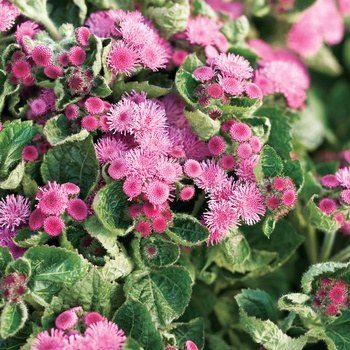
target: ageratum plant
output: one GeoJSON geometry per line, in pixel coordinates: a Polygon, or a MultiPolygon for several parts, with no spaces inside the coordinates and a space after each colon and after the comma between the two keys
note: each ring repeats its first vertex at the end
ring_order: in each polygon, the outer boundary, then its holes
{"type": "Polygon", "coordinates": [[[350,261],[350,146],[349,97],[350,41],[348,35],[350,0],[174,0],[73,0],[0,0],[0,349],[45,350],[253,350],[350,349],[350,261]]]}

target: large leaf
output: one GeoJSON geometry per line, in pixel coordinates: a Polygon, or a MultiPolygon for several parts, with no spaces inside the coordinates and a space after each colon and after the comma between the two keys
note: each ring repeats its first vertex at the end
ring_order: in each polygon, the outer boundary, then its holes
{"type": "Polygon", "coordinates": [[[337,350],[346,350],[350,348],[350,335],[349,328],[350,318],[350,314],[349,310],[346,310],[333,322],[326,327],[326,335],[331,338],[334,343],[337,350]]]}
{"type": "Polygon", "coordinates": [[[162,327],[169,325],[172,320],[180,316],[183,312],[189,301],[191,293],[191,288],[192,280],[187,270],[183,267],[171,266],[170,267],[162,268],[150,272],[144,271],[137,271],[133,273],[128,277],[124,287],[126,295],[142,303],[149,311],[155,324],[162,327]]]}
{"type": "Polygon", "coordinates": [[[25,254],[24,257],[31,261],[32,269],[32,274],[28,286],[35,299],[45,305],[50,302],[53,296],[59,292],[64,287],[70,287],[87,273],[88,269],[88,263],[75,253],[61,248],[44,246],[30,248],[25,254]]]}
{"type": "Polygon", "coordinates": [[[112,321],[118,324],[119,327],[124,330],[127,335],[133,338],[146,350],[163,349],[164,346],[162,342],[161,337],[158,331],[157,331],[149,313],[144,305],[137,301],[131,300],[133,299],[128,299],[120,308],[117,312],[112,321]]]}
{"type": "Polygon", "coordinates": [[[27,121],[23,122],[20,120],[14,120],[16,121],[8,122],[4,123],[3,129],[0,133],[0,180],[5,180],[8,176],[11,170],[19,163],[22,158],[22,152],[24,147],[28,142],[32,140],[33,136],[39,131],[33,126],[33,121],[27,121]]]}
{"type": "Polygon", "coordinates": [[[298,293],[291,293],[281,297],[278,301],[278,307],[282,310],[286,310],[292,312],[294,312],[302,317],[309,319],[316,319],[317,317],[316,313],[311,307],[305,304],[310,303],[310,297],[304,294],[298,293]]]}
{"type": "Polygon", "coordinates": [[[194,246],[199,244],[205,241],[209,238],[209,232],[207,228],[200,224],[198,220],[190,215],[184,214],[175,214],[172,227],[166,231],[166,234],[175,242],[185,246],[194,246]]]}
{"type": "Polygon", "coordinates": [[[4,247],[0,246],[0,279],[2,278],[5,272],[5,269],[8,264],[12,261],[12,257],[8,249],[4,247]]]}
{"type": "Polygon", "coordinates": [[[6,304],[1,313],[0,324],[0,334],[1,338],[7,338],[17,333],[24,325],[28,317],[27,307],[21,302],[19,303],[6,303],[6,304]]]}
{"type": "Polygon", "coordinates": [[[111,231],[119,235],[124,235],[127,228],[131,225],[131,221],[126,212],[125,211],[127,201],[127,197],[123,191],[123,186],[121,181],[117,181],[119,182],[114,182],[102,188],[96,195],[93,202],[93,207],[96,214],[99,219],[106,228],[111,231]]]}
{"type": "Polygon", "coordinates": [[[80,141],[69,142],[59,145],[48,151],[44,158],[41,168],[42,177],[45,182],[52,181],[56,181],[60,183],[72,182],[80,187],[80,196],[85,199],[97,182],[99,174],[99,163],[97,159],[92,137],[90,136],[85,139],[80,141]]]}

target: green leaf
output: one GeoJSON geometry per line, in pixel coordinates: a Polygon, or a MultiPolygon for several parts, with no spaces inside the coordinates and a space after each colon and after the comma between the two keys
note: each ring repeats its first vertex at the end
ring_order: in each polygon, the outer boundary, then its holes
{"type": "Polygon", "coordinates": [[[225,257],[229,263],[233,264],[241,264],[247,259],[250,254],[250,249],[249,245],[247,241],[243,235],[233,235],[235,236],[230,235],[230,236],[220,242],[220,247],[225,257]]]}
{"type": "Polygon", "coordinates": [[[66,142],[77,141],[81,141],[85,139],[89,136],[89,132],[85,129],[83,129],[77,134],[72,134],[70,127],[70,123],[65,115],[61,114],[48,120],[43,130],[45,136],[52,146],[55,146],[66,142]]]}
{"type": "Polygon", "coordinates": [[[158,30],[161,35],[167,39],[172,35],[179,32],[183,32],[186,28],[187,23],[190,13],[190,8],[188,0],[181,0],[175,3],[169,1],[167,6],[153,7],[147,7],[146,16],[151,19],[153,23],[158,30]]]}
{"type": "Polygon", "coordinates": [[[6,179],[13,168],[15,168],[22,158],[22,152],[24,147],[34,136],[37,132],[37,130],[33,125],[33,121],[27,121],[23,122],[20,120],[14,120],[16,121],[8,122],[4,123],[3,128],[0,134],[0,147],[1,151],[0,156],[0,182],[6,179]]]}
{"type": "Polygon", "coordinates": [[[280,110],[273,108],[260,108],[253,114],[256,116],[267,117],[271,124],[271,130],[267,144],[274,148],[277,153],[284,159],[290,159],[290,152],[292,151],[291,140],[290,126],[285,115],[280,110]]]}
{"type": "Polygon", "coordinates": [[[100,76],[97,76],[95,79],[95,84],[96,82],[97,86],[93,88],[90,92],[91,95],[99,97],[104,98],[108,96],[112,93],[112,91],[104,77],[100,76]]]}
{"type": "Polygon", "coordinates": [[[20,275],[24,275],[28,277],[29,278],[31,274],[31,268],[30,261],[25,258],[21,257],[22,258],[18,258],[14,261],[8,264],[6,268],[6,274],[8,274],[16,272],[20,274],[20,275]]]}
{"type": "Polygon", "coordinates": [[[269,238],[273,231],[274,231],[277,221],[274,215],[270,213],[267,213],[265,216],[263,223],[262,228],[263,233],[269,238]]]}
{"type": "Polygon", "coordinates": [[[105,10],[114,9],[133,10],[134,10],[134,2],[131,0],[87,0],[87,1],[100,10],[104,9],[105,10]]]}
{"type": "Polygon", "coordinates": [[[326,330],[322,327],[315,327],[311,329],[305,334],[309,338],[310,342],[320,341],[322,340],[323,342],[324,340],[327,345],[328,350],[338,350],[338,349],[332,339],[326,334],[326,330]]]}
{"type": "Polygon", "coordinates": [[[232,21],[227,21],[223,27],[222,26],[221,31],[226,37],[231,44],[234,44],[238,42],[243,42],[249,33],[250,27],[249,22],[246,16],[242,16],[237,19],[238,20],[232,21]]]}
{"type": "Polygon", "coordinates": [[[340,276],[345,273],[349,271],[350,262],[345,263],[331,262],[327,262],[323,263],[319,263],[311,266],[307,272],[303,276],[301,282],[302,289],[305,294],[310,294],[313,289],[313,283],[317,281],[323,277],[330,277],[334,276],[335,277],[340,276]]]}
{"type": "Polygon", "coordinates": [[[41,168],[41,172],[44,182],[53,181],[60,183],[72,182],[80,187],[80,194],[81,198],[86,198],[91,190],[97,183],[99,175],[99,164],[91,135],[85,139],[81,141],[68,142],[57,146],[50,150],[48,152],[45,156],[41,168]]]}
{"type": "Polygon", "coordinates": [[[185,268],[176,266],[171,266],[149,272],[145,271],[136,271],[127,278],[124,288],[126,295],[142,303],[149,311],[155,324],[163,327],[170,324],[172,320],[180,316],[185,309],[189,301],[191,293],[191,287],[192,281],[188,272],[185,268]]]}
{"type": "Polygon", "coordinates": [[[23,161],[19,163],[18,164],[15,169],[14,169],[10,172],[9,177],[5,180],[0,182],[0,188],[9,190],[17,188],[20,184],[23,178],[25,169],[25,161],[23,161]]]}
{"type": "Polygon", "coordinates": [[[197,17],[199,14],[210,18],[216,18],[216,13],[213,9],[209,4],[207,4],[205,0],[193,0],[191,4],[192,9],[191,13],[193,17],[197,17]]]}
{"type": "Polygon", "coordinates": [[[224,116],[229,116],[230,118],[233,114],[239,117],[248,117],[253,114],[253,112],[261,106],[262,102],[261,100],[257,99],[253,99],[246,97],[231,97],[230,100],[230,104],[227,104],[223,105],[222,110],[224,116]]]}
{"type": "Polygon", "coordinates": [[[193,112],[185,110],[184,112],[192,127],[193,132],[197,135],[203,140],[207,140],[218,133],[220,129],[220,121],[214,120],[199,110],[193,112]]]}
{"type": "Polygon", "coordinates": [[[335,349],[340,350],[346,350],[350,348],[350,335],[349,330],[350,314],[349,310],[345,310],[340,316],[336,318],[337,319],[326,327],[326,334],[334,343],[335,349]]]}
{"type": "Polygon", "coordinates": [[[123,350],[142,350],[142,349],[138,342],[132,338],[128,337],[126,341],[123,346],[123,350]]]}
{"type": "Polygon", "coordinates": [[[118,328],[119,327],[124,330],[127,335],[133,338],[146,350],[163,349],[164,346],[162,342],[161,337],[158,331],[157,331],[149,313],[144,305],[137,301],[131,300],[133,299],[128,299],[119,309],[114,317],[112,321],[118,324],[118,328]]]}
{"type": "Polygon", "coordinates": [[[37,194],[38,190],[38,186],[35,180],[31,178],[31,176],[27,174],[24,174],[24,176],[22,180],[22,186],[24,194],[25,197],[33,201],[35,198],[37,194]]]}
{"type": "Polygon", "coordinates": [[[275,306],[269,294],[261,290],[243,289],[241,293],[235,297],[240,307],[250,316],[254,316],[262,320],[269,320],[276,324],[277,324],[277,314],[275,306]]]}
{"type": "Polygon", "coordinates": [[[28,317],[27,307],[21,302],[19,303],[6,303],[2,311],[0,321],[0,336],[5,339],[17,333],[24,325],[28,317]]]}
{"type": "Polygon", "coordinates": [[[299,160],[288,160],[283,162],[284,175],[290,177],[295,185],[296,185],[296,189],[299,190],[303,186],[304,180],[304,176],[302,168],[299,160]]]}
{"type": "Polygon", "coordinates": [[[177,342],[177,347],[178,345],[180,349],[184,347],[187,340],[194,342],[199,350],[203,349],[204,345],[204,326],[205,326],[203,318],[196,318],[187,323],[173,323],[168,330],[173,334],[174,334],[177,342]]]}
{"type": "Polygon", "coordinates": [[[0,111],[2,111],[4,106],[6,97],[13,94],[17,91],[19,90],[19,84],[16,85],[9,82],[7,75],[4,71],[0,70],[0,111]]]}
{"type": "Polygon", "coordinates": [[[340,226],[336,220],[334,219],[329,215],[322,212],[320,208],[316,205],[314,201],[317,196],[315,195],[313,196],[312,196],[307,205],[308,214],[307,216],[311,225],[312,225],[318,229],[325,232],[332,232],[337,230],[341,227],[340,226]]]}
{"type": "Polygon", "coordinates": [[[51,301],[52,297],[60,291],[64,287],[70,287],[87,273],[88,269],[88,263],[75,253],[61,248],[45,246],[31,247],[24,255],[24,257],[31,261],[32,269],[32,275],[28,285],[33,297],[37,297],[37,301],[45,305],[51,301]]]}
{"type": "Polygon", "coordinates": [[[7,248],[0,246],[0,280],[4,275],[4,274],[6,267],[12,260],[12,256],[8,249],[9,248],[7,248]]]}
{"type": "Polygon", "coordinates": [[[180,255],[180,250],[178,245],[166,240],[163,238],[155,236],[152,236],[139,239],[138,242],[139,253],[141,258],[146,266],[152,268],[164,267],[172,265],[179,259],[180,255]]]}
{"type": "Polygon", "coordinates": [[[18,247],[28,248],[45,244],[45,243],[52,237],[44,232],[42,232],[32,231],[32,230],[24,228],[17,231],[16,235],[13,240],[18,247]]]}
{"type": "Polygon", "coordinates": [[[202,225],[197,219],[190,215],[184,214],[175,214],[173,221],[173,225],[170,229],[166,230],[166,234],[175,242],[182,245],[187,246],[194,246],[199,244],[208,240],[210,234],[207,228],[202,225]]]}
{"type": "Polygon", "coordinates": [[[296,0],[294,6],[294,10],[299,11],[303,11],[307,9],[309,7],[313,5],[316,1],[317,0],[296,0]]]}
{"type": "Polygon", "coordinates": [[[315,70],[333,77],[339,76],[343,71],[342,67],[333,53],[329,47],[323,45],[316,54],[312,56],[305,59],[307,66],[315,70]]]}
{"type": "Polygon", "coordinates": [[[279,309],[294,312],[304,318],[311,320],[317,318],[317,315],[313,309],[310,306],[304,305],[310,302],[310,297],[304,294],[298,293],[291,293],[281,297],[278,301],[278,305],[279,309]]]}
{"type": "Polygon", "coordinates": [[[96,214],[99,219],[102,223],[108,230],[113,232],[118,235],[125,235],[125,230],[131,225],[131,221],[126,212],[125,212],[127,200],[127,196],[125,194],[122,189],[123,185],[121,181],[117,181],[106,186],[101,189],[96,195],[93,202],[93,207],[96,214]]]}
{"type": "Polygon", "coordinates": [[[271,146],[265,145],[261,151],[260,157],[257,165],[254,170],[256,176],[260,183],[264,178],[273,178],[278,176],[282,173],[283,167],[282,161],[275,151],[271,146]]]}

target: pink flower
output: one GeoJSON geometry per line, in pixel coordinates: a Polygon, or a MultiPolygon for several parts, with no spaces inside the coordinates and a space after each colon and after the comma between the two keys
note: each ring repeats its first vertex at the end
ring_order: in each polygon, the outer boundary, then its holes
{"type": "Polygon", "coordinates": [[[147,236],[151,231],[151,227],[148,221],[139,221],[135,226],[135,230],[143,236],[147,236]]]}
{"type": "Polygon", "coordinates": [[[340,194],[340,198],[341,196],[342,201],[348,205],[350,205],[350,189],[345,189],[347,190],[343,190],[340,194]]]}
{"type": "Polygon", "coordinates": [[[79,46],[74,46],[69,50],[68,54],[68,58],[70,62],[72,65],[79,66],[83,64],[86,58],[86,53],[84,49],[79,46]]]}
{"type": "Polygon", "coordinates": [[[209,81],[210,80],[214,77],[215,73],[210,67],[206,66],[202,66],[200,67],[195,69],[192,74],[197,79],[203,82],[209,81]]]}
{"type": "Polygon", "coordinates": [[[184,113],[184,109],[185,105],[183,101],[175,94],[169,94],[161,99],[166,113],[167,123],[179,129],[187,129],[191,127],[184,113]]]}
{"type": "Polygon", "coordinates": [[[23,61],[19,60],[20,61],[16,61],[12,66],[12,71],[13,75],[17,78],[23,78],[30,74],[30,66],[28,62],[23,61]]]}
{"type": "Polygon", "coordinates": [[[25,146],[22,152],[22,156],[24,160],[29,161],[35,161],[38,157],[38,152],[35,146],[25,146]]]}
{"type": "Polygon", "coordinates": [[[346,297],[346,293],[345,295],[344,289],[338,286],[334,286],[329,292],[329,297],[331,301],[337,304],[339,304],[343,303],[343,302],[346,297]]]}
{"type": "Polygon", "coordinates": [[[229,154],[227,154],[222,157],[219,162],[220,166],[225,170],[232,170],[234,167],[236,163],[236,161],[233,155],[229,154]]]}
{"type": "Polygon", "coordinates": [[[11,194],[0,200],[0,228],[9,228],[10,230],[14,230],[27,223],[30,213],[30,203],[28,199],[20,195],[11,194]]]}
{"type": "Polygon", "coordinates": [[[115,22],[111,12],[109,11],[96,11],[98,12],[91,13],[88,19],[86,20],[85,25],[90,28],[91,33],[92,33],[102,38],[105,38],[110,36],[111,30],[112,30],[114,26],[114,22],[115,22]]]}
{"type": "Polygon", "coordinates": [[[185,342],[186,350],[198,350],[198,348],[195,343],[190,340],[188,340],[185,342]]]}
{"type": "Polygon", "coordinates": [[[128,168],[126,162],[124,158],[115,158],[111,163],[108,169],[108,173],[111,177],[112,178],[116,180],[122,179],[124,177],[128,174],[128,168]]]}
{"type": "Polygon", "coordinates": [[[170,189],[169,185],[163,182],[156,180],[148,183],[146,188],[146,192],[145,192],[148,199],[151,203],[155,205],[159,205],[162,204],[168,200],[170,193],[170,189]]]}
{"type": "Polygon", "coordinates": [[[165,231],[167,227],[167,223],[164,217],[163,216],[159,216],[154,219],[153,219],[152,223],[152,227],[155,232],[160,233],[165,231]]]}
{"type": "Polygon", "coordinates": [[[208,84],[207,90],[206,90],[209,96],[215,99],[219,99],[223,95],[223,91],[219,84],[211,84],[209,86],[208,84]]]}
{"type": "Polygon", "coordinates": [[[93,324],[104,320],[103,316],[96,312],[90,312],[86,314],[84,318],[84,321],[87,326],[89,326],[93,324]]]}
{"type": "Polygon", "coordinates": [[[261,220],[259,216],[265,215],[266,208],[264,202],[264,198],[254,183],[247,183],[245,184],[241,184],[236,187],[233,193],[233,202],[236,208],[238,213],[244,222],[249,225],[252,225],[261,220]]]}
{"type": "Polygon", "coordinates": [[[169,60],[169,57],[165,49],[161,46],[154,42],[154,46],[151,45],[153,44],[145,45],[137,51],[139,52],[140,59],[141,63],[147,68],[151,69],[152,71],[156,71],[161,68],[165,68],[169,60]]]}
{"type": "Polygon", "coordinates": [[[77,40],[80,45],[85,46],[89,46],[89,38],[91,34],[90,30],[88,28],[84,27],[78,27],[75,31],[76,40],[77,40]]]}
{"type": "Polygon", "coordinates": [[[74,219],[78,221],[82,221],[83,220],[87,217],[88,213],[87,207],[84,201],[78,198],[74,198],[69,200],[67,207],[67,211],[70,216],[74,219]]]}
{"type": "Polygon", "coordinates": [[[38,45],[33,47],[31,54],[34,61],[38,66],[44,67],[48,66],[52,63],[54,56],[52,51],[48,46],[44,45],[38,45]]]}
{"type": "Polygon", "coordinates": [[[293,207],[297,198],[296,195],[295,191],[293,189],[289,189],[285,191],[282,196],[282,202],[285,206],[289,207],[293,207]]]}
{"type": "Polygon", "coordinates": [[[64,222],[60,217],[56,216],[50,216],[45,219],[43,224],[44,228],[44,230],[48,235],[52,236],[56,236],[60,234],[65,226],[64,222]]]}
{"type": "Polygon", "coordinates": [[[186,186],[182,188],[179,193],[180,199],[183,201],[188,201],[194,197],[195,191],[194,187],[190,186],[186,186]]]}
{"type": "Polygon", "coordinates": [[[110,130],[114,132],[118,132],[125,133],[131,131],[131,124],[135,117],[134,117],[136,106],[136,104],[129,100],[123,99],[116,104],[111,106],[112,107],[109,113],[107,113],[108,118],[108,122],[110,125],[110,130]]]}
{"type": "Polygon", "coordinates": [[[242,143],[237,147],[236,152],[237,156],[242,159],[249,159],[252,154],[252,149],[249,143],[242,143]]]}
{"type": "Polygon", "coordinates": [[[323,187],[330,188],[335,188],[340,186],[341,184],[335,175],[324,175],[320,180],[320,182],[323,187]]]}
{"type": "Polygon", "coordinates": [[[71,120],[76,118],[78,116],[79,110],[77,106],[73,104],[72,104],[66,107],[65,114],[67,118],[67,119],[71,120]]]}
{"type": "Polygon", "coordinates": [[[135,67],[138,62],[138,58],[136,53],[134,49],[120,40],[113,43],[111,50],[107,56],[106,60],[107,66],[111,69],[114,74],[123,73],[128,76],[130,76],[132,71],[137,71],[135,67]]]}
{"type": "Polygon", "coordinates": [[[231,127],[229,131],[231,136],[233,140],[240,142],[244,142],[249,140],[252,135],[251,129],[250,128],[247,124],[239,122],[236,123],[231,126],[231,127]]]}
{"type": "Polygon", "coordinates": [[[104,101],[97,97],[89,97],[85,102],[84,104],[85,108],[89,113],[94,114],[100,114],[104,112],[104,101]]]}
{"type": "Polygon", "coordinates": [[[39,209],[37,207],[31,214],[29,218],[29,226],[31,230],[37,230],[43,226],[44,221],[46,217],[44,213],[39,209]]]}
{"type": "Polygon", "coordinates": [[[252,78],[253,69],[250,65],[249,61],[247,61],[244,57],[230,53],[226,54],[222,53],[214,59],[213,65],[215,69],[219,70],[224,77],[235,78],[239,80],[244,80],[252,78]]]}
{"type": "Polygon", "coordinates": [[[198,187],[203,189],[207,192],[212,193],[219,190],[226,182],[227,176],[223,169],[214,161],[216,160],[211,159],[201,163],[202,172],[199,177],[195,178],[194,182],[198,187]]]}
{"type": "Polygon", "coordinates": [[[261,99],[262,99],[263,95],[261,88],[257,85],[253,83],[248,83],[246,84],[245,85],[245,91],[248,97],[251,98],[256,99],[254,98],[261,99]]]}
{"type": "Polygon", "coordinates": [[[259,153],[261,149],[262,145],[260,140],[257,136],[253,136],[251,137],[249,142],[253,152],[255,153],[259,153]]]}
{"type": "Polygon", "coordinates": [[[179,66],[183,64],[185,60],[188,55],[188,52],[184,50],[175,50],[173,53],[172,57],[172,61],[175,65],[179,66]]]}
{"type": "Polygon", "coordinates": [[[160,206],[154,205],[153,204],[149,202],[145,202],[142,207],[142,210],[146,217],[150,218],[154,218],[159,215],[159,214],[161,210],[160,206]]]}
{"type": "Polygon", "coordinates": [[[121,157],[123,153],[127,148],[125,144],[121,141],[111,137],[102,137],[104,138],[100,138],[94,146],[95,146],[96,153],[100,163],[105,164],[121,157]]]}
{"type": "Polygon", "coordinates": [[[245,84],[241,81],[235,78],[231,77],[225,77],[219,76],[218,80],[224,91],[228,94],[232,96],[236,96],[242,94],[244,90],[245,86],[245,84]]]}
{"type": "Polygon", "coordinates": [[[70,310],[67,310],[63,312],[56,318],[55,323],[56,327],[61,330],[68,330],[74,327],[78,321],[78,317],[74,311],[70,310]]]}
{"type": "Polygon", "coordinates": [[[208,147],[209,151],[212,155],[217,156],[221,155],[224,151],[226,147],[226,145],[224,139],[220,136],[214,136],[209,140],[208,145],[208,147]]]}
{"type": "Polygon", "coordinates": [[[46,331],[41,331],[43,332],[38,333],[32,344],[31,349],[32,350],[65,350],[68,343],[66,339],[65,340],[65,335],[63,331],[52,328],[51,327],[50,334],[46,331]]]}
{"type": "Polygon", "coordinates": [[[333,316],[337,314],[339,310],[338,306],[335,304],[330,304],[326,306],[325,311],[329,316],[333,316]]]}
{"type": "MultiPolygon", "coordinates": [[[[44,189],[43,187],[38,190],[42,192],[37,208],[40,208],[43,213],[47,215],[57,215],[63,213],[67,206],[68,200],[67,195],[60,188],[58,191],[54,188],[49,188],[44,189]]],[[[37,199],[39,199],[38,196],[37,194],[37,199]]]]}
{"type": "Polygon", "coordinates": [[[91,345],[92,349],[107,350],[121,350],[125,341],[126,341],[126,337],[123,330],[119,329],[117,325],[110,321],[104,320],[99,322],[91,324],[85,331],[84,336],[91,345]]]}
{"type": "Polygon", "coordinates": [[[28,20],[18,25],[15,34],[16,42],[23,45],[23,41],[22,40],[24,36],[28,36],[29,38],[33,39],[35,35],[39,32],[39,28],[38,24],[32,21],[28,20]]]}
{"type": "Polygon", "coordinates": [[[126,195],[131,199],[141,194],[142,190],[143,181],[142,181],[138,178],[133,176],[129,176],[125,181],[123,185],[123,190],[126,195]]]}
{"type": "Polygon", "coordinates": [[[278,196],[274,195],[270,195],[272,196],[267,197],[266,201],[266,205],[269,206],[267,207],[273,210],[277,208],[280,204],[280,200],[278,196]]]}
{"type": "Polygon", "coordinates": [[[52,79],[55,79],[61,76],[63,76],[64,73],[62,68],[60,66],[56,65],[50,65],[44,68],[44,72],[46,76],[52,79]]]}
{"type": "Polygon", "coordinates": [[[48,108],[47,104],[44,99],[40,98],[33,100],[29,103],[30,107],[30,111],[32,112],[34,116],[40,116],[46,113],[48,109],[48,108]]]}
{"type": "Polygon", "coordinates": [[[286,184],[283,178],[275,178],[273,181],[273,185],[274,189],[280,192],[284,190],[286,186],[286,184]]]}
{"type": "Polygon", "coordinates": [[[338,170],[335,175],[337,180],[339,181],[340,185],[346,188],[350,188],[350,167],[345,167],[338,170]]]}
{"type": "Polygon", "coordinates": [[[21,14],[20,10],[14,5],[7,1],[4,0],[0,2],[0,32],[4,32],[8,30],[12,27],[14,23],[16,18],[21,14]]]}
{"type": "Polygon", "coordinates": [[[321,199],[318,205],[322,212],[326,214],[330,214],[333,213],[336,208],[336,203],[333,199],[329,198],[324,198],[322,199],[321,199]]]}
{"type": "Polygon", "coordinates": [[[89,131],[93,131],[96,130],[99,124],[98,120],[95,116],[89,115],[82,118],[82,127],[89,131]]]}
{"type": "Polygon", "coordinates": [[[179,180],[179,179],[182,174],[182,170],[181,165],[172,158],[169,158],[161,156],[156,165],[155,166],[156,170],[156,174],[158,178],[169,184],[173,183],[179,180]]]}

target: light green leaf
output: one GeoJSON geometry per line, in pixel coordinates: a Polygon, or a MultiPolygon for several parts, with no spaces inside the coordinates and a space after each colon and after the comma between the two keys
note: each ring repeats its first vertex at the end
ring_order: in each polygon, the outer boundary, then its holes
{"type": "Polygon", "coordinates": [[[120,328],[124,330],[127,335],[133,338],[142,346],[144,350],[148,350],[163,349],[164,346],[162,342],[161,337],[158,331],[157,331],[149,313],[144,305],[137,301],[131,300],[133,299],[128,299],[120,308],[115,315],[112,320],[113,322],[117,323],[120,328]]]}
{"type": "Polygon", "coordinates": [[[81,141],[68,142],[57,146],[47,152],[41,167],[41,172],[44,182],[55,181],[61,183],[72,182],[80,187],[80,194],[81,198],[85,199],[96,184],[99,176],[99,163],[96,156],[96,152],[93,143],[92,137],[90,136],[81,141]]]}
{"type": "Polygon", "coordinates": [[[11,84],[8,79],[8,75],[4,71],[0,70],[0,111],[2,111],[4,106],[6,97],[13,94],[19,90],[20,85],[18,84],[11,84]]]}
{"type": "Polygon", "coordinates": [[[29,278],[31,274],[31,266],[30,261],[23,257],[19,258],[18,258],[14,261],[8,264],[6,268],[6,274],[15,273],[17,272],[18,274],[27,276],[29,278]]]}
{"type": "Polygon", "coordinates": [[[17,333],[24,325],[28,317],[27,307],[22,302],[16,303],[10,303],[6,303],[1,313],[0,324],[0,336],[5,339],[17,333]]]}
{"type": "Polygon", "coordinates": [[[316,341],[325,341],[325,342],[327,345],[328,350],[339,350],[336,346],[331,337],[329,337],[326,333],[326,332],[325,328],[317,327],[315,327],[311,329],[305,334],[313,343],[316,339],[316,341]]]}
{"type": "Polygon", "coordinates": [[[231,235],[226,238],[220,242],[220,247],[227,261],[233,265],[238,264],[244,263],[245,260],[249,257],[250,253],[250,248],[248,243],[244,236],[239,234],[240,235],[231,235]]]}
{"type": "Polygon", "coordinates": [[[307,272],[303,276],[301,282],[302,289],[305,294],[310,294],[313,289],[313,283],[323,277],[340,276],[345,273],[349,271],[350,262],[346,263],[330,262],[323,263],[319,263],[311,266],[307,272]]]}
{"type": "Polygon", "coordinates": [[[281,310],[285,310],[289,311],[294,312],[304,318],[306,318],[310,320],[315,318],[316,320],[317,316],[314,310],[309,306],[305,305],[305,304],[309,303],[310,297],[304,294],[298,293],[291,293],[281,297],[278,301],[278,306],[281,310]]]}
{"type": "Polygon", "coordinates": [[[29,229],[23,228],[25,229],[18,230],[13,240],[19,247],[28,248],[36,246],[45,244],[51,237],[47,233],[40,231],[42,232],[33,231],[29,229]]]}
{"type": "Polygon", "coordinates": [[[95,79],[96,87],[95,87],[90,91],[90,95],[96,96],[99,97],[104,98],[108,96],[112,93],[112,91],[104,77],[100,76],[97,76],[95,79]]]}
{"type": "Polygon", "coordinates": [[[110,184],[102,188],[96,195],[93,202],[93,207],[96,214],[99,219],[102,223],[108,230],[113,232],[117,235],[124,235],[126,229],[131,225],[131,221],[126,212],[125,212],[127,200],[127,196],[125,194],[122,189],[123,185],[121,181],[119,181],[110,184]]]}
{"type": "Polygon", "coordinates": [[[124,288],[126,295],[142,303],[149,311],[156,326],[164,326],[170,325],[172,320],[180,316],[183,312],[189,301],[191,293],[191,287],[192,281],[188,272],[185,268],[176,266],[165,267],[149,272],[145,271],[136,271],[127,278],[124,288]]]}
{"type": "Polygon", "coordinates": [[[330,216],[322,212],[320,208],[316,205],[314,201],[317,197],[315,194],[314,196],[312,196],[307,205],[308,214],[307,216],[311,225],[312,225],[318,229],[325,232],[333,232],[339,229],[341,227],[340,226],[337,221],[330,216]]]}
{"type": "Polygon", "coordinates": [[[25,169],[25,161],[23,161],[19,163],[18,164],[15,169],[14,169],[10,172],[9,177],[5,180],[0,182],[0,188],[9,190],[17,188],[21,182],[23,178],[25,169]]]}
{"type": "Polygon", "coordinates": [[[173,225],[170,229],[166,230],[166,234],[175,242],[182,245],[187,246],[194,246],[208,240],[210,234],[207,228],[202,225],[197,219],[190,215],[184,214],[175,214],[173,221],[173,225]]]}
{"type": "Polygon", "coordinates": [[[64,287],[70,288],[73,284],[86,275],[89,266],[86,260],[83,260],[82,257],[75,253],[61,248],[45,246],[31,247],[24,255],[24,257],[31,261],[32,271],[32,275],[28,284],[29,289],[38,302],[40,301],[44,306],[51,301],[52,297],[60,291],[64,287]]]}
{"type": "Polygon", "coordinates": [[[7,248],[0,246],[0,279],[2,278],[5,272],[6,267],[12,260],[12,256],[7,248]]]}
{"type": "Polygon", "coordinates": [[[134,2],[131,0],[86,0],[90,3],[97,8],[102,10],[102,9],[106,10],[113,9],[134,10],[134,2]]]}
{"type": "Polygon", "coordinates": [[[225,24],[221,29],[221,31],[226,37],[231,44],[235,44],[235,43],[244,41],[244,40],[247,36],[249,32],[250,28],[249,22],[246,16],[242,16],[237,19],[238,20],[232,21],[227,21],[225,24]]]}
{"type": "Polygon", "coordinates": [[[126,341],[123,346],[123,350],[142,350],[142,349],[138,342],[132,338],[128,337],[126,341]]]}

